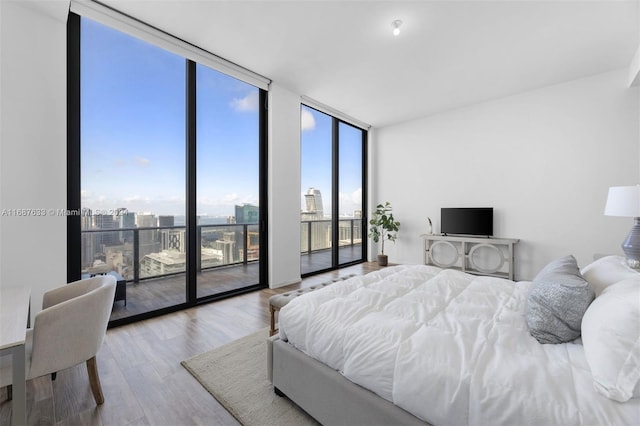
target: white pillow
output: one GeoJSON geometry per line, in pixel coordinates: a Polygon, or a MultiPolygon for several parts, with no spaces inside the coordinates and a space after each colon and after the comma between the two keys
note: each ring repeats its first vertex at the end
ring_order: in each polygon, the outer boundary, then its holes
{"type": "Polygon", "coordinates": [[[636,273],[636,277],[627,279],[606,287],[602,292],[591,304],[585,313],[581,327],[584,352],[592,374],[596,391],[610,399],[620,402],[625,402],[631,398],[640,396],[640,274],[636,273]]]}
{"type": "Polygon", "coordinates": [[[606,287],[628,278],[635,278],[639,273],[628,266],[623,256],[606,256],[595,261],[584,267],[581,271],[583,278],[589,282],[593,289],[597,298],[606,287]]]}

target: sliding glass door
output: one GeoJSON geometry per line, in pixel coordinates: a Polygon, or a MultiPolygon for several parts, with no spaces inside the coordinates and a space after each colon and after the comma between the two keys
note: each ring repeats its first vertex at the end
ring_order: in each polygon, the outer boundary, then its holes
{"type": "Polygon", "coordinates": [[[111,317],[112,323],[120,324],[220,297],[264,286],[266,274],[265,263],[260,261],[266,226],[263,213],[266,183],[263,179],[266,147],[265,91],[228,75],[86,18],[69,14],[69,146],[68,176],[69,210],[81,213],[69,219],[69,280],[105,273],[114,275],[119,282],[117,299],[111,317]]]}
{"type": "Polygon", "coordinates": [[[81,190],[82,276],[104,273],[115,273],[128,283],[126,305],[124,300],[115,303],[112,320],[186,303],[185,200],[186,173],[185,110],[185,59],[88,19],[81,20],[80,74],[81,88],[81,127],[80,172],[81,190]]]}
{"type": "Polygon", "coordinates": [[[364,261],[366,257],[366,239],[363,245],[363,231],[366,227],[363,211],[365,192],[366,131],[303,104],[301,110],[301,174],[302,178],[301,217],[301,274],[306,275],[364,261]]]}
{"type": "Polygon", "coordinates": [[[212,69],[198,64],[196,68],[197,109],[197,216],[199,247],[197,282],[197,294],[198,298],[235,290],[259,283],[260,261],[259,227],[260,219],[260,174],[259,89],[212,69]]]}
{"type": "Polygon", "coordinates": [[[339,217],[338,224],[338,261],[339,265],[348,264],[366,259],[366,255],[363,250],[363,246],[366,246],[366,225],[363,221],[363,201],[364,157],[365,131],[343,122],[338,122],[338,169],[337,174],[339,191],[338,210],[339,217]]]}

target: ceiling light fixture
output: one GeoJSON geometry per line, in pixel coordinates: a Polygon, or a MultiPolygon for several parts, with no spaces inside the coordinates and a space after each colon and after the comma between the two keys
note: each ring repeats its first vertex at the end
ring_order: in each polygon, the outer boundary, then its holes
{"type": "Polygon", "coordinates": [[[402,21],[400,20],[395,20],[392,22],[393,30],[393,34],[394,36],[398,36],[400,33],[400,26],[402,25],[402,21]]]}

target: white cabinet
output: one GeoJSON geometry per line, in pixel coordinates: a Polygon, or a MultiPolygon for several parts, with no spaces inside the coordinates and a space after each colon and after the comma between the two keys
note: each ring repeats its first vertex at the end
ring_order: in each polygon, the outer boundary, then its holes
{"type": "Polygon", "coordinates": [[[492,276],[514,280],[514,246],[520,241],[517,239],[482,237],[447,236],[424,234],[420,236],[424,239],[424,264],[460,270],[472,274],[492,276]]]}

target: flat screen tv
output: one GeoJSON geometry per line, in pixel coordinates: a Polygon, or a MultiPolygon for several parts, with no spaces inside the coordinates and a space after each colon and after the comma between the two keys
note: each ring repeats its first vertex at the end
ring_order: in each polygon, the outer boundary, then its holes
{"type": "Polygon", "coordinates": [[[441,208],[441,233],[445,235],[463,235],[486,236],[488,237],[493,235],[493,208],[488,208],[441,208]]]}

